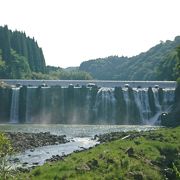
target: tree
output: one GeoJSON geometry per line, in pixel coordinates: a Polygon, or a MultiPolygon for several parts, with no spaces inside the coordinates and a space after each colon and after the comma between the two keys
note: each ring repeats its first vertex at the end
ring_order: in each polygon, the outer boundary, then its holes
{"type": "Polygon", "coordinates": [[[12,50],[11,51],[12,59],[10,63],[8,63],[8,70],[9,78],[16,79],[14,78],[21,79],[27,79],[31,78],[31,71],[28,63],[26,58],[17,54],[16,51],[12,50]]]}
{"type": "Polygon", "coordinates": [[[7,68],[5,63],[6,62],[2,60],[2,51],[0,48],[0,78],[5,78],[6,76],[6,72],[7,68]]]}
{"type": "Polygon", "coordinates": [[[177,76],[179,81],[180,81],[180,47],[179,45],[176,49],[177,55],[177,61],[175,69],[175,72],[177,76]]]}
{"type": "Polygon", "coordinates": [[[10,40],[10,31],[9,31],[7,26],[2,27],[4,28],[0,27],[0,49],[2,49],[2,54],[3,60],[8,61],[11,59],[11,55],[10,51],[11,47],[10,40]]]}

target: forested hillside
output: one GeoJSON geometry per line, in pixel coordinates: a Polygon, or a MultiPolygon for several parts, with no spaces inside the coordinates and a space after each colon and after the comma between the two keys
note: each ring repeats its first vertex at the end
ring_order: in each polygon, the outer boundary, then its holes
{"type": "Polygon", "coordinates": [[[65,69],[58,67],[46,66],[45,60],[42,49],[38,45],[37,41],[35,39],[28,36],[23,32],[9,30],[7,26],[1,27],[0,25],[0,79],[6,78],[13,79],[77,79],[75,80],[83,79],[87,79],[112,80],[176,80],[178,76],[177,67],[177,53],[176,49],[180,44],[180,36],[178,36],[172,41],[161,42],[161,43],[153,47],[149,50],[136,56],[130,58],[126,57],[110,56],[106,58],[101,58],[93,60],[86,61],[81,63],[80,67],[72,67],[65,69]]]}
{"type": "Polygon", "coordinates": [[[44,56],[42,50],[38,45],[38,44],[34,39],[27,36],[24,32],[14,31],[9,30],[7,26],[3,26],[5,27],[0,27],[0,78],[30,78],[31,74],[31,72],[40,72],[44,73],[46,68],[44,56]]]}
{"type": "Polygon", "coordinates": [[[58,67],[50,66],[46,66],[45,60],[42,49],[38,45],[34,38],[27,37],[24,32],[16,31],[9,30],[7,26],[1,27],[0,25],[0,79],[74,79],[79,80],[83,79],[87,80],[93,78],[86,72],[79,71],[78,68],[71,68],[65,69],[58,67]]]}
{"type": "Polygon", "coordinates": [[[161,42],[161,43],[153,47],[146,52],[130,58],[126,57],[111,56],[106,58],[101,58],[93,60],[86,61],[81,64],[79,69],[90,73],[95,79],[120,80],[177,80],[177,73],[175,69],[177,62],[177,56],[176,47],[180,45],[180,36],[178,36],[172,41],[169,40],[165,42],[161,42]]]}

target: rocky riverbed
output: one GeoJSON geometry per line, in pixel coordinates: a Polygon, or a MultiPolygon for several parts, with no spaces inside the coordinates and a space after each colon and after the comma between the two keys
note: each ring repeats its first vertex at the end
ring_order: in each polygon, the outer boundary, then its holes
{"type": "Polygon", "coordinates": [[[33,152],[34,148],[45,146],[54,145],[56,145],[61,144],[69,142],[66,138],[66,136],[65,135],[57,136],[59,135],[54,135],[50,134],[50,132],[30,133],[14,132],[5,132],[5,135],[8,137],[12,144],[13,148],[15,152],[23,152],[28,149],[31,149],[33,152]]]}
{"type": "Polygon", "coordinates": [[[94,139],[98,140],[100,143],[109,142],[114,141],[112,140],[123,139],[131,139],[131,140],[137,137],[139,137],[143,135],[143,133],[142,132],[134,131],[131,131],[127,132],[113,132],[104,134],[96,135],[95,134],[94,139]]]}
{"type": "Polygon", "coordinates": [[[100,143],[110,142],[114,140],[122,139],[127,140],[132,140],[136,139],[140,137],[143,137],[150,140],[157,140],[161,142],[164,141],[164,136],[163,138],[162,134],[154,134],[154,130],[152,128],[151,130],[145,131],[135,131],[119,132],[115,132],[107,133],[103,134],[95,135],[93,139],[97,140],[100,143]]]}

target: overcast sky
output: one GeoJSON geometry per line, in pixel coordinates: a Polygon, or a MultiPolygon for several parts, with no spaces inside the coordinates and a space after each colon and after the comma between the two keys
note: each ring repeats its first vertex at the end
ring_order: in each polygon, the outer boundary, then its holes
{"type": "Polygon", "coordinates": [[[113,55],[123,56],[133,56],[147,50],[161,41],[173,40],[175,36],[180,35],[180,10],[180,0],[0,0],[0,25],[8,25],[10,29],[15,30],[25,31],[27,35],[36,39],[40,47],[42,47],[47,64],[63,67],[74,66],[79,66],[81,62],[86,60],[113,55]]]}

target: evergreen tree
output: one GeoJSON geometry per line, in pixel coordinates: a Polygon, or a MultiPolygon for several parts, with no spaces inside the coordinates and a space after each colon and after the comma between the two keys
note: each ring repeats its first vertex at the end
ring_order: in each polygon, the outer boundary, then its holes
{"type": "Polygon", "coordinates": [[[10,31],[9,31],[7,26],[2,27],[4,28],[0,27],[0,49],[2,49],[2,56],[3,60],[8,61],[10,61],[11,57],[11,53],[10,52],[11,48],[10,39],[10,31]]]}
{"type": "Polygon", "coordinates": [[[180,47],[179,45],[176,49],[177,53],[177,61],[175,69],[175,72],[179,81],[180,81],[180,47]]]}

